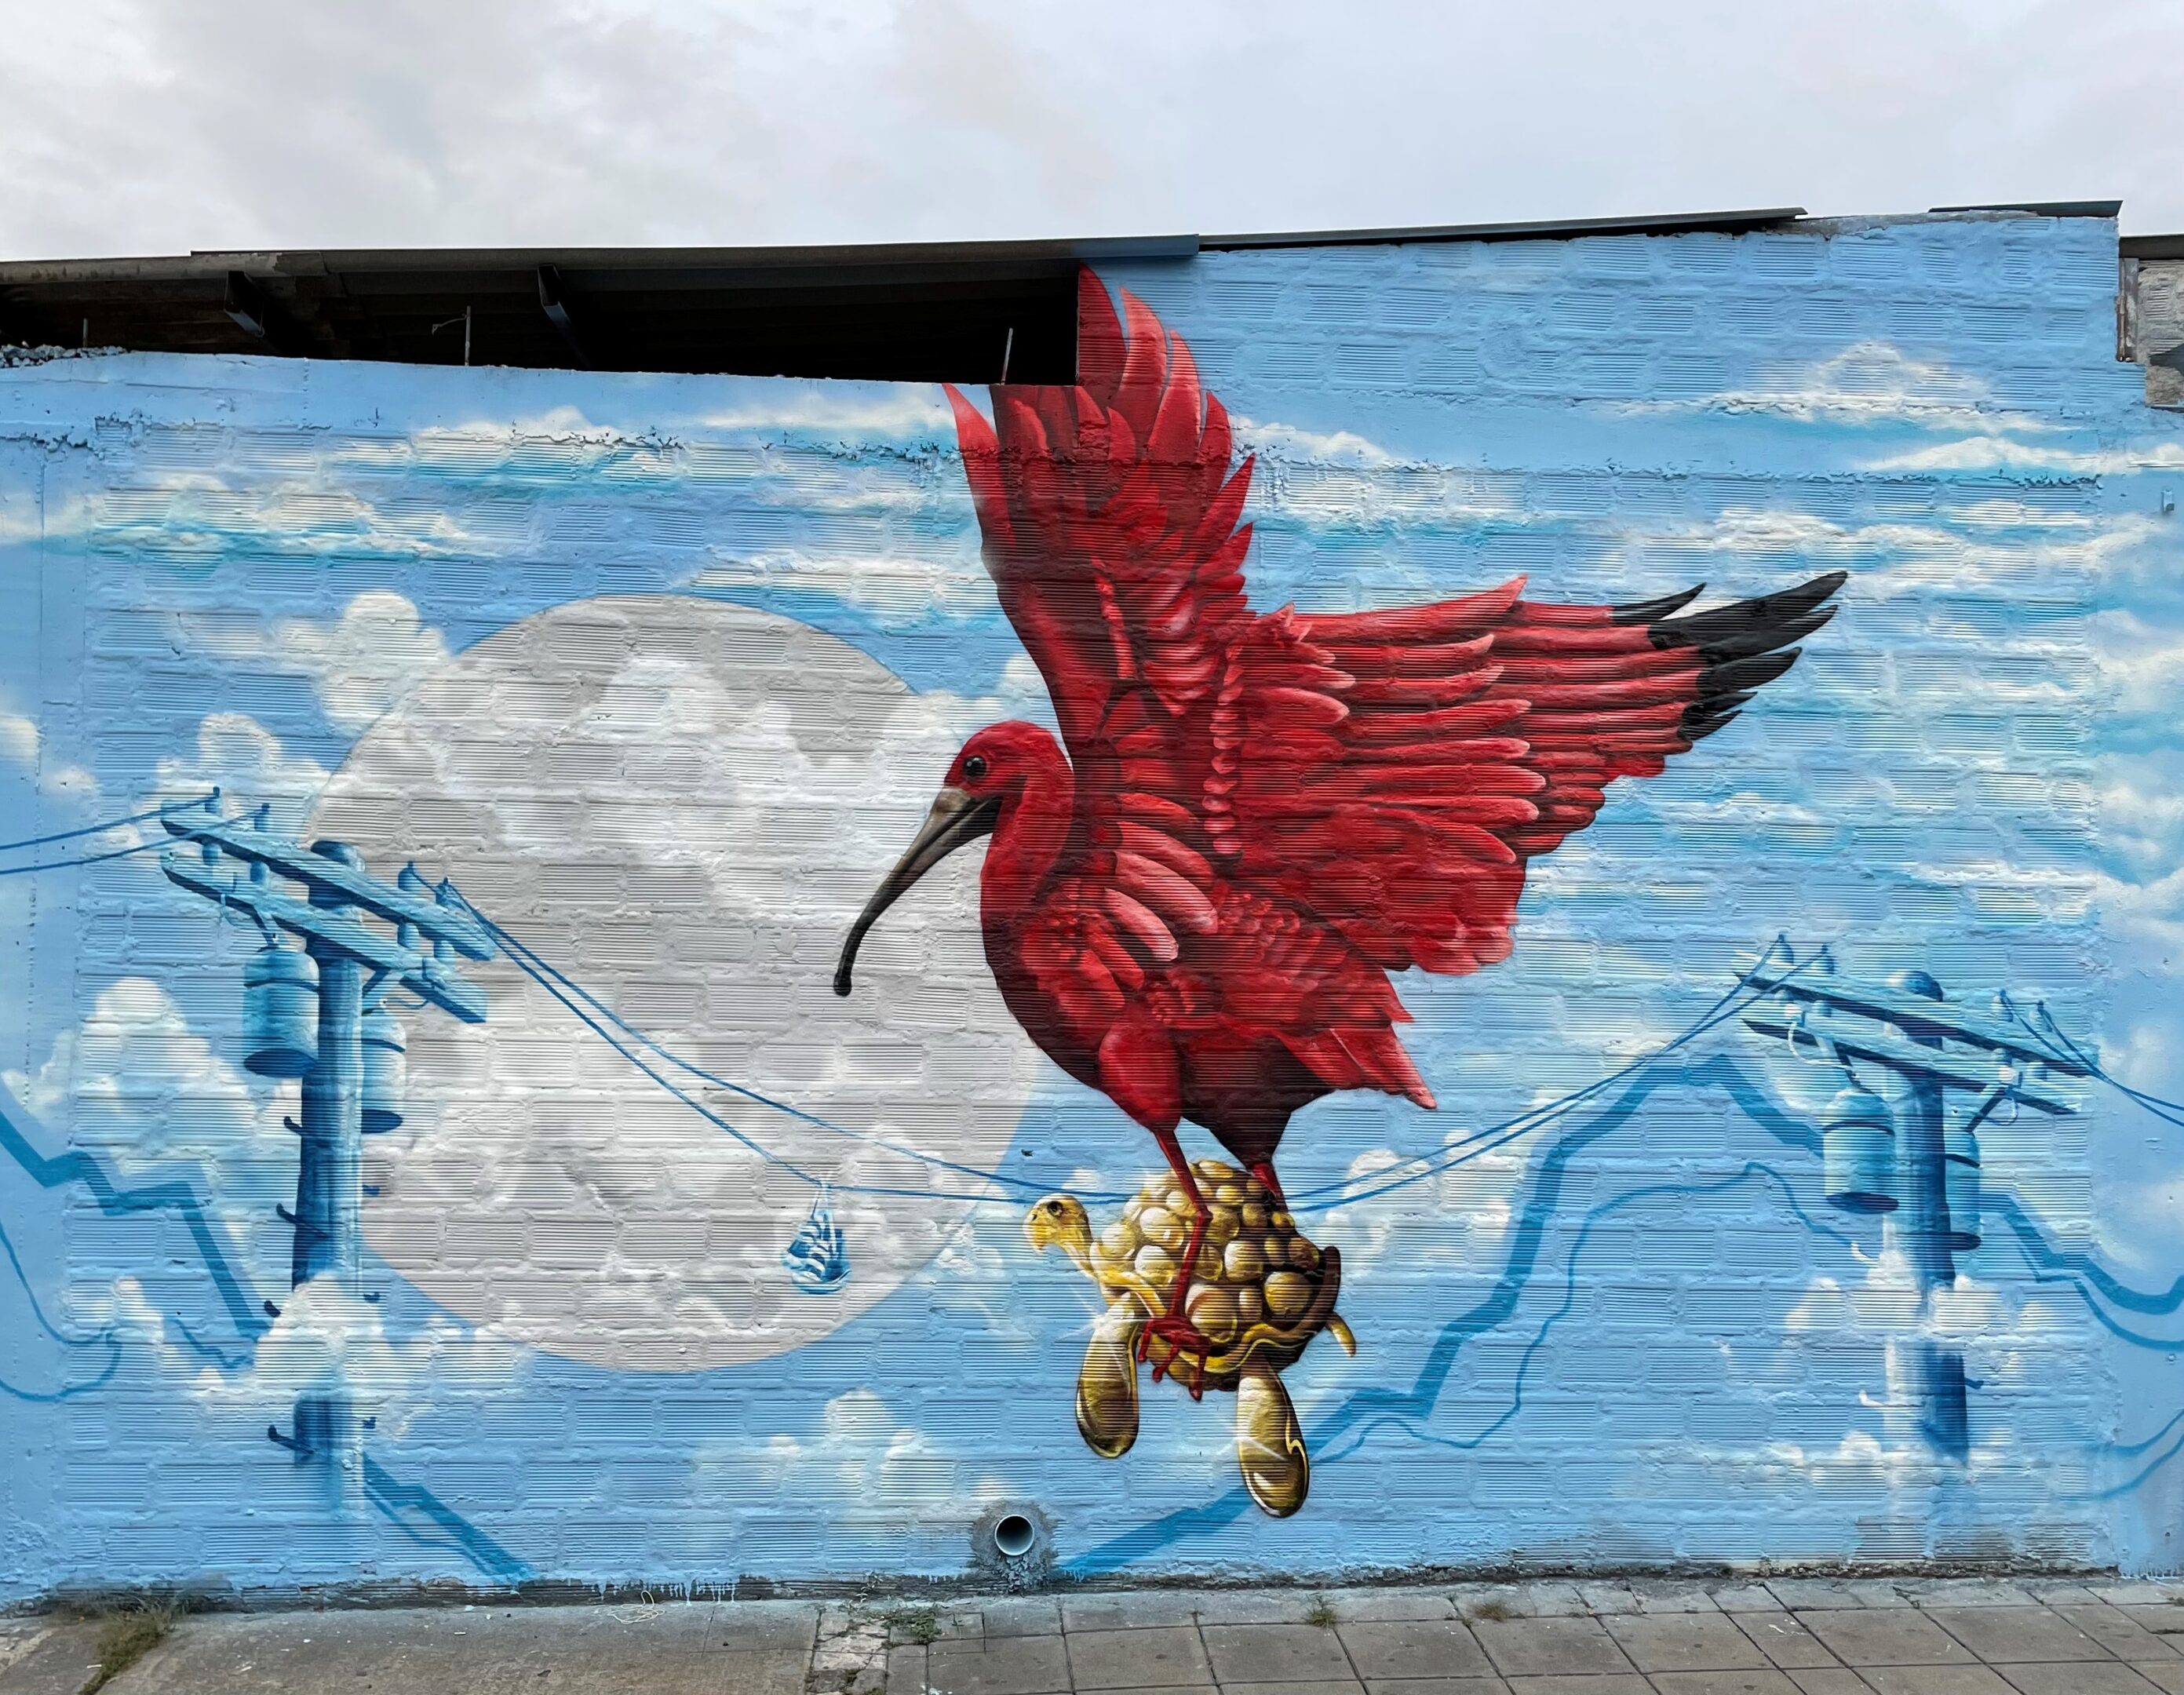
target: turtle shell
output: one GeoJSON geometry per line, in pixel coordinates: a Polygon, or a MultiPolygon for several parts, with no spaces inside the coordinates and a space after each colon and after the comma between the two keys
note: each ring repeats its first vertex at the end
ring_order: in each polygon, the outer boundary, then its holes
{"type": "MultiPolygon", "coordinates": [[[[1352,1345],[1333,1307],[1340,1285],[1340,1256],[1306,1240],[1293,1218],[1257,1179],[1219,1160],[1205,1159],[1191,1168],[1212,1213],[1186,1300],[1186,1313],[1212,1346],[1203,1375],[1205,1387],[1234,1391],[1247,1364],[1280,1372],[1298,1358],[1314,1336],[1331,1324],[1346,1348],[1352,1345]]],[[[1133,1302],[1149,1314],[1165,1310],[1192,1227],[1190,1199],[1170,1173],[1152,1177],[1094,1242],[1091,1269],[1109,1303],[1133,1302]]],[[[1168,1345],[1156,1337],[1149,1356],[1156,1364],[1168,1366],[1168,1345]]],[[[1195,1356],[1187,1357],[1181,1367],[1187,1378],[1195,1376],[1195,1356]]]]}

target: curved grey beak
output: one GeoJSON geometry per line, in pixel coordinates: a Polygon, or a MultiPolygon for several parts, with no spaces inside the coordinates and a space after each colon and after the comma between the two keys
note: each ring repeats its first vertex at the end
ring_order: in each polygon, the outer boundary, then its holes
{"type": "Polygon", "coordinates": [[[1001,807],[999,797],[979,797],[951,785],[941,789],[922,828],[901,857],[877,889],[854,923],[841,953],[833,979],[834,993],[845,997],[852,991],[852,970],[860,944],[881,916],[928,871],[961,845],[993,832],[1001,807]]]}

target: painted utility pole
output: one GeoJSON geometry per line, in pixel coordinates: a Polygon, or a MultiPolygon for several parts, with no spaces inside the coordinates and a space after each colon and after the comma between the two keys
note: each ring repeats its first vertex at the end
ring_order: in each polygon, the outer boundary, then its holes
{"type": "MultiPolygon", "coordinates": [[[[1957,1255],[1975,1250],[1982,1240],[1977,1129],[2005,1099],[2059,1117],[2076,1109],[2053,1084],[2051,1072],[2079,1079],[2088,1073],[2003,1020],[1947,1004],[1937,980],[1922,969],[1898,973],[1882,986],[1837,979],[1825,955],[1793,975],[1794,960],[1763,967],[1750,982],[1768,996],[1743,1015],[1747,1026],[1842,1068],[1847,1086],[1834,1098],[1822,1135],[1826,1198],[1839,1208],[1881,1215],[1884,1248],[1899,1251],[1913,1275],[1921,1329],[1932,1318],[1935,1294],[1955,1286],[1957,1255]],[[1895,1084],[1896,1108],[1857,1079],[1856,1063],[1880,1068],[1895,1084]],[[1960,1123],[1950,1125],[1947,1093],[1953,1089],[1973,1096],[1960,1123]]],[[[1892,1391],[1900,1380],[1917,1405],[1919,1429],[1938,1454],[1961,1463],[1970,1449],[1968,1395],[1963,1354],[1925,1335],[1892,1347],[1892,1391]]]]}
{"type": "MultiPolygon", "coordinates": [[[[493,942],[445,882],[434,889],[410,866],[391,884],[370,876],[354,847],[326,839],[306,847],[270,834],[265,807],[251,817],[220,817],[211,799],[203,807],[166,815],[164,828],[184,841],[162,856],[163,870],[173,883],[256,921],[265,944],[245,970],[245,1067],[259,1075],[300,1079],[299,1160],[295,1209],[281,1213],[294,1229],[291,1286],[332,1278],[359,1298],[372,1299],[360,1286],[363,1136],[401,1123],[404,1045],[400,1027],[382,998],[395,984],[469,1023],[486,1018],[483,992],[457,973],[455,952],[482,961],[494,956],[493,942]],[[300,951],[283,942],[283,931],[302,940],[300,951]]],[[[304,1464],[322,1464],[337,1499],[354,1497],[362,1481],[360,1434],[353,1403],[337,1394],[299,1397],[290,1436],[268,1431],[304,1464]]]]}

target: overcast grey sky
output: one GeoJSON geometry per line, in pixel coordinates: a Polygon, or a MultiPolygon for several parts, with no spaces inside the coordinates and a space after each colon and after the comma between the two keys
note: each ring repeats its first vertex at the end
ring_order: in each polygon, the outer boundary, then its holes
{"type": "Polygon", "coordinates": [[[25,258],[280,246],[763,243],[1314,228],[1591,216],[1795,204],[1824,215],[1901,211],[1942,204],[2121,197],[2126,231],[2184,231],[2184,0],[0,0],[0,257],[25,258]]]}

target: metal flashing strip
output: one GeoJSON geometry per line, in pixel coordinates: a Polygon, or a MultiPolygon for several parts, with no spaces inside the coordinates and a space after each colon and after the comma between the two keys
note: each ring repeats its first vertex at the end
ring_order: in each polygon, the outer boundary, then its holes
{"type": "Polygon", "coordinates": [[[2122,200],[2098,200],[1996,203],[1976,204],[1938,206],[1929,209],[1935,215],[1981,213],[2018,213],[2042,217],[2112,219],[2120,215],[2122,200]]]}
{"type": "Polygon", "coordinates": [[[1197,243],[1201,249],[1217,251],[1577,238],[1632,234],[1748,233],[1796,222],[1807,215],[1801,206],[1704,213],[1355,230],[1201,236],[1197,243]]]}

